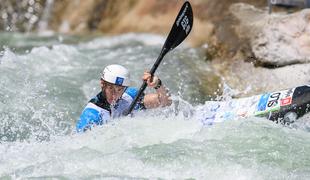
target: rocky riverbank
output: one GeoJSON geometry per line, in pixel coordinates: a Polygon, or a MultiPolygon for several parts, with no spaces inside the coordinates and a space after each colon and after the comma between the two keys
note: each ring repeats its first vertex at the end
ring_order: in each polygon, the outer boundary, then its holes
{"type": "Polygon", "coordinates": [[[263,91],[272,91],[310,83],[310,10],[306,9],[289,14],[285,13],[275,13],[270,15],[266,10],[259,9],[247,4],[240,3],[231,5],[230,10],[231,14],[238,19],[239,23],[234,26],[235,31],[239,39],[243,44],[245,48],[241,48],[238,53],[233,56],[232,61],[226,60],[223,65],[220,58],[213,63],[216,68],[221,74],[224,81],[235,89],[239,89],[239,91],[243,93],[236,96],[247,95],[243,92],[255,93],[259,93],[263,91]]]}

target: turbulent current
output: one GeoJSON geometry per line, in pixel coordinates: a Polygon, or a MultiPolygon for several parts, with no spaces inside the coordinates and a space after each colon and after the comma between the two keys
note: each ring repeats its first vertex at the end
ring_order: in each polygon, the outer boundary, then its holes
{"type": "Polygon", "coordinates": [[[133,117],[126,117],[115,119],[109,123],[82,134],[75,133],[75,123],[88,100],[99,92],[99,74],[106,65],[116,63],[130,68],[133,86],[140,87],[143,71],[150,69],[160,51],[165,39],[160,36],[148,34],[128,34],[117,36],[99,36],[80,37],[56,35],[52,36],[25,35],[16,33],[0,33],[0,179],[32,178],[49,179],[101,179],[105,178],[128,179],[147,179],[151,178],[176,179],[192,178],[197,179],[310,179],[310,148],[309,117],[304,117],[295,126],[285,127],[261,118],[238,119],[205,127],[194,114],[196,108],[202,106],[206,101],[216,98],[221,91],[220,77],[215,74],[204,58],[202,50],[181,46],[169,53],[165,58],[156,73],[170,90],[173,97],[173,105],[170,107],[136,113],[133,117]]]}

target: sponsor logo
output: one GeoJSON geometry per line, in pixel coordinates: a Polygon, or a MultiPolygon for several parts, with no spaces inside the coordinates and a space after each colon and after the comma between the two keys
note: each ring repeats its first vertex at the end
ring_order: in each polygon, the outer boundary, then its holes
{"type": "Polygon", "coordinates": [[[267,104],[268,109],[269,108],[274,107],[278,104],[278,100],[280,99],[281,92],[278,92],[271,94],[269,98],[269,100],[267,104]]]}
{"type": "Polygon", "coordinates": [[[116,86],[117,85],[120,85],[120,87],[123,83],[124,79],[125,78],[117,77],[115,81],[116,86]]]}
{"type": "Polygon", "coordinates": [[[292,95],[294,91],[294,89],[290,89],[285,93],[285,97],[288,97],[292,95]]]}
{"type": "Polygon", "coordinates": [[[184,16],[184,17],[181,23],[182,27],[186,34],[188,34],[190,29],[189,22],[189,20],[187,16],[184,16]]]}
{"type": "Polygon", "coordinates": [[[270,95],[269,93],[262,95],[259,101],[257,108],[258,111],[264,111],[266,108],[267,102],[270,95]]]}
{"type": "Polygon", "coordinates": [[[184,9],[176,22],[176,23],[178,27],[181,20],[185,14],[188,7],[187,3],[184,9]]]}
{"type": "Polygon", "coordinates": [[[294,89],[288,89],[290,90],[286,90],[288,91],[286,92],[284,97],[280,100],[280,106],[284,106],[289,105],[292,103],[292,95],[294,91],[294,89]]]}
{"type": "Polygon", "coordinates": [[[293,97],[292,99],[292,97],[295,90],[295,88],[294,88],[283,91],[280,91],[262,95],[260,99],[257,108],[257,112],[254,114],[258,115],[262,113],[267,113],[267,112],[279,110],[281,106],[286,106],[292,104],[293,97]]]}
{"type": "Polygon", "coordinates": [[[178,27],[181,21],[181,25],[186,34],[188,34],[190,29],[189,20],[187,16],[185,14],[188,8],[188,4],[187,3],[184,9],[176,22],[176,23],[178,27]]]}
{"type": "Polygon", "coordinates": [[[292,97],[287,97],[285,98],[280,100],[280,106],[284,106],[289,105],[292,103],[292,97]]]}

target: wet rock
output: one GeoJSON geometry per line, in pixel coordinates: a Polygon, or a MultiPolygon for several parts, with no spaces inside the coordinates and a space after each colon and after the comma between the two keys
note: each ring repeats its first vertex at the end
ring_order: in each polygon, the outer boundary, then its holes
{"type": "Polygon", "coordinates": [[[233,96],[238,97],[242,97],[289,88],[310,83],[310,53],[309,22],[310,10],[303,10],[293,14],[275,13],[269,15],[266,9],[259,9],[247,4],[240,3],[230,6],[230,12],[239,20],[239,24],[235,24],[234,28],[239,40],[240,49],[231,58],[219,57],[212,61],[213,66],[222,78],[222,82],[231,88],[233,96]]]}
{"type": "Polygon", "coordinates": [[[250,44],[254,55],[261,64],[267,66],[282,66],[299,63],[305,63],[310,62],[310,9],[306,9],[292,14],[273,14],[269,15],[267,11],[257,9],[253,6],[241,3],[239,3],[231,6],[230,10],[232,14],[240,20],[240,26],[236,29],[241,38],[246,38],[250,40],[250,44]]]}
{"type": "Polygon", "coordinates": [[[253,95],[285,89],[306,84],[310,84],[310,64],[298,64],[277,68],[273,69],[261,67],[256,67],[253,63],[249,62],[245,62],[241,60],[236,60],[231,62],[213,62],[213,66],[217,71],[222,78],[222,82],[230,87],[233,91],[231,94],[235,97],[245,97],[253,95]]]}

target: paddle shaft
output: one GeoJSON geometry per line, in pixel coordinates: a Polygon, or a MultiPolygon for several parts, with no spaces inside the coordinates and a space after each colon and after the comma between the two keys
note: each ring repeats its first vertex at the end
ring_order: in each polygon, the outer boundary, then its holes
{"type": "MultiPolygon", "coordinates": [[[[191,6],[189,2],[187,1],[186,0],[179,12],[170,32],[160,53],[156,61],[151,69],[150,73],[152,77],[162,60],[165,55],[171,50],[179,45],[188,35],[192,28],[193,22],[193,15],[191,6]]],[[[128,110],[124,112],[124,115],[127,115],[131,113],[146,87],[147,87],[147,83],[148,82],[144,81],[128,110]]]]}
{"type": "MultiPolygon", "coordinates": [[[[137,94],[134,99],[129,108],[125,114],[126,115],[130,114],[139,99],[146,88],[147,86],[147,82],[145,81],[143,81],[143,83],[140,88],[137,94]]],[[[150,73],[152,77],[154,74],[161,62],[166,53],[170,50],[164,47],[163,48],[161,52],[156,61],[152,67],[150,73]]]]}

